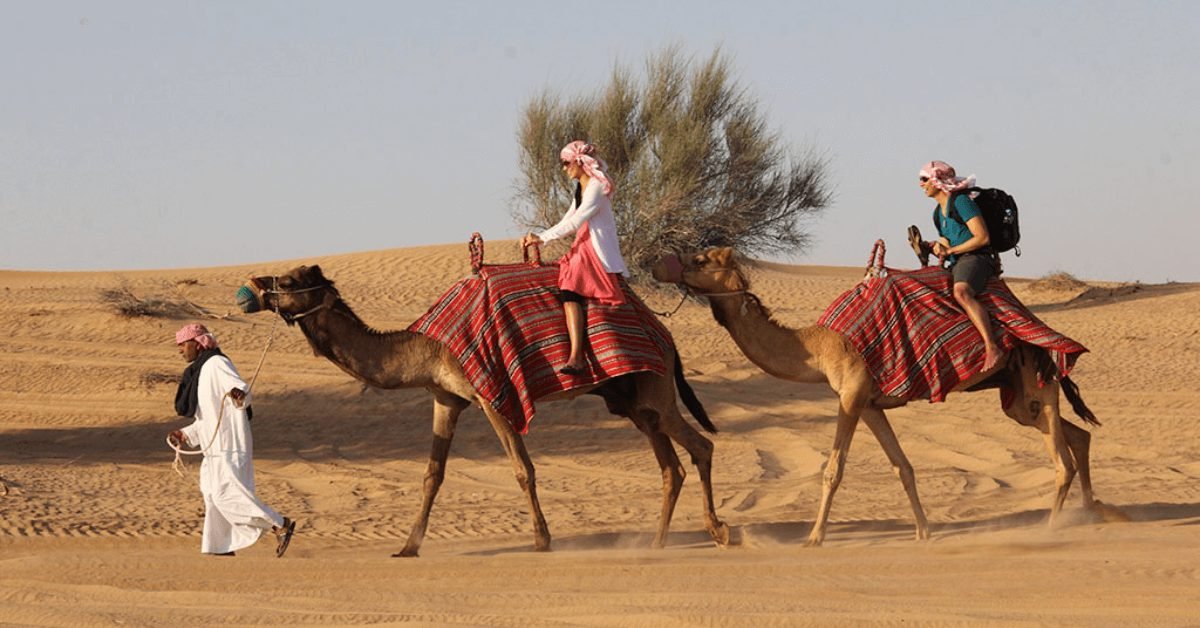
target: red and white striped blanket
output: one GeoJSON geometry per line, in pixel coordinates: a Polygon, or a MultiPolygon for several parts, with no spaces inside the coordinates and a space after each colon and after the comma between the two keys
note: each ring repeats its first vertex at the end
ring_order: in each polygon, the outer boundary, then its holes
{"type": "Polygon", "coordinates": [[[429,311],[408,327],[409,331],[423,334],[446,345],[462,364],[465,373],[478,392],[521,433],[526,433],[535,412],[534,401],[550,394],[595,383],[641,370],[666,375],[665,351],[673,342],[669,333],[642,301],[622,282],[627,298],[626,305],[606,306],[589,301],[586,308],[589,374],[582,376],[566,376],[557,372],[569,355],[569,344],[562,305],[557,296],[558,265],[484,265],[477,276],[468,276],[451,287],[429,311]]]}
{"type": "MultiPolygon", "coordinates": [[[[960,383],[979,372],[984,359],[984,346],[981,338],[952,295],[952,275],[936,266],[910,272],[890,269],[887,277],[867,279],[835,300],[817,322],[841,334],[858,350],[884,394],[908,400],[925,398],[938,403],[960,383]]],[[[1002,280],[993,277],[977,298],[988,312],[997,341],[1008,351],[1021,342],[1047,349],[1063,378],[1068,375],[1078,357],[1087,350],[1083,345],[1049,328],[1021,303],[1002,280]]]]}

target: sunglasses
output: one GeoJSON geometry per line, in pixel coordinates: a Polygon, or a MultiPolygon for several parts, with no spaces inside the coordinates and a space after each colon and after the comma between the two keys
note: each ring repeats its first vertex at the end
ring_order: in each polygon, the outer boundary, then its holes
{"type": "Polygon", "coordinates": [[[921,183],[925,183],[929,181],[930,177],[924,176],[920,176],[919,178],[919,182],[921,183]]]}
{"type": "Polygon", "coordinates": [[[561,161],[561,166],[565,168],[568,167],[574,163],[573,161],[561,161]]]}

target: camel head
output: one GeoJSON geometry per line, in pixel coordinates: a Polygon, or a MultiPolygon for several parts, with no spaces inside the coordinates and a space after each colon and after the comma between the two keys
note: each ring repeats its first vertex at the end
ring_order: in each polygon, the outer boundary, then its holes
{"type": "Polygon", "coordinates": [[[667,255],[660,259],[652,268],[652,275],[657,281],[680,284],[701,295],[727,294],[745,292],[749,287],[748,282],[742,274],[736,261],[733,249],[729,247],[711,248],[703,252],[685,255],[667,255]]]}
{"type": "Polygon", "coordinates": [[[325,278],[319,266],[309,266],[301,265],[282,275],[252,277],[237,291],[237,302],[243,312],[252,313],[264,310],[275,311],[289,324],[318,310],[329,307],[339,298],[332,281],[325,278]]]}

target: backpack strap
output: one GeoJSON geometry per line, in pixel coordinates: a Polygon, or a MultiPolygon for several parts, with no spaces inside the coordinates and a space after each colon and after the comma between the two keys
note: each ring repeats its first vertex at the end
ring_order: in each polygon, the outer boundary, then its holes
{"type": "Polygon", "coordinates": [[[965,227],[967,226],[965,221],[963,221],[956,208],[955,202],[957,195],[970,192],[974,187],[951,195],[950,196],[947,203],[948,205],[948,216],[965,227]]]}
{"type": "MultiPolygon", "coordinates": [[[[966,228],[966,223],[961,218],[956,208],[954,203],[956,195],[964,192],[957,192],[949,196],[947,203],[948,211],[946,216],[942,216],[940,206],[935,206],[933,213],[933,218],[934,224],[937,229],[939,236],[945,237],[942,228],[942,219],[945,217],[951,218],[966,228]]],[[[965,192],[968,192],[977,188],[971,188],[965,192]]]]}

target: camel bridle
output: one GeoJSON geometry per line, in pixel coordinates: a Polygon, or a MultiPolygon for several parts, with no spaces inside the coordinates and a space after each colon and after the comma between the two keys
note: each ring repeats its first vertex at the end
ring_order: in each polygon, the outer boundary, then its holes
{"type": "Polygon", "coordinates": [[[702,268],[689,268],[683,264],[678,255],[671,256],[679,266],[679,281],[674,282],[685,290],[687,294],[709,297],[714,297],[742,295],[747,293],[749,282],[738,268],[720,268],[716,269],[702,268]],[[685,275],[690,274],[698,274],[715,275],[722,272],[732,272],[741,288],[732,291],[708,293],[698,292],[685,281],[685,275]]]}
{"type": "MultiPolygon", "coordinates": [[[[262,305],[266,305],[265,295],[270,294],[277,295],[289,295],[300,294],[332,288],[332,284],[324,283],[309,287],[294,289],[280,289],[278,276],[272,276],[272,286],[270,289],[262,287],[257,278],[251,278],[248,283],[255,290],[262,305]]],[[[297,314],[292,314],[282,311],[279,306],[277,298],[274,307],[263,309],[269,309],[279,315],[285,322],[292,324],[296,321],[322,309],[330,308],[331,304],[326,300],[322,300],[318,305],[297,314]]]]}
{"type": "Polygon", "coordinates": [[[685,282],[684,277],[686,273],[697,273],[714,274],[725,271],[733,272],[739,284],[743,286],[748,286],[748,282],[738,269],[686,269],[677,253],[662,258],[669,267],[675,267],[668,270],[669,274],[678,275],[678,280],[667,279],[681,288],[682,295],[679,302],[671,312],[660,312],[652,310],[655,314],[664,318],[669,318],[678,312],[688,297],[702,296],[713,297],[744,295],[748,293],[748,289],[744,288],[734,291],[715,293],[700,293],[685,282]]]}

